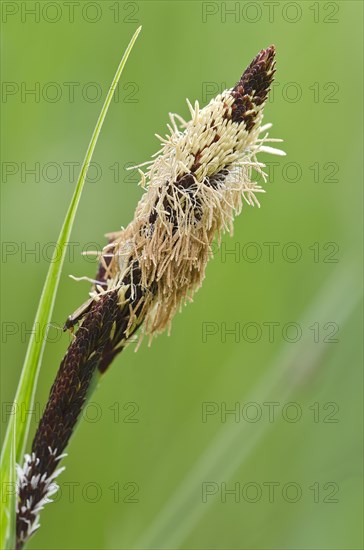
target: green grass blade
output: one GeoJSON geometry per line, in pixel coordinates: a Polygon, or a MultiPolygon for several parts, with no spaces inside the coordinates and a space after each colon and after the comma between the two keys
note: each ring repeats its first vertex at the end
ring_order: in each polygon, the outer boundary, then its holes
{"type": "MultiPolygon", "coordinates": [[[[0,462],[0,474],[1,482],[5,483],[15,477],[14,469],[14,458],[17,463],[22,463],[30,422],[30,415],[22,422],[17,412],[21,404],[27,410],[31,410],[34,400],[36,387],[46,340],[45,327],[49,326],[67,246],[90,163],[100,132],[117,85],[130,53],[141,30],[140,26],[134,34],[120,62],[102,108],[91,138],[81,169],[75,190],[60,233],[55,250],[47,275],[37,310],[36,316],[14,402],[13,414],[10,419],[5,436],[0,462]],[[12,457],[13,434],[16,434],[15,449],[15,456],[12,457]]],[[[8,529],[11,514],[8,506],[2,506],[1,518],[2,528],[0,542],[0,548],[5,548],[8,543],[4,539],[12,529],[8,529]]]]}
{"type": "Polygon", "coordinates": [[[0,530],[0,538],[1,544],[0,548],[6,550],[13,550],[15,546],[16,504],[16,479],[15,456],[15,443],[16,439],[15,432],[15,424],[13,424],[12,432],[10,435],[10,449],[9,466],[8,470],[1,471],[1,489],[0,493],[1,503],[0,530]]]}

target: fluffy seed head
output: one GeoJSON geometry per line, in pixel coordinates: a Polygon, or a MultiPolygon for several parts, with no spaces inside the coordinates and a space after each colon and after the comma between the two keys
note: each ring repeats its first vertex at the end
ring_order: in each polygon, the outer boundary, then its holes
{"type": "Polygon", "coordinates": [[[266,177],[255,155],[261,151],[282,154],[282,152],[264,145],[268,140],[268,133],[260,137],[271,125],[262,126],[263,109],[275,71],[275,49],[272,45],[258,54],[233,88],[226,90],[201,110],[197,101],[192,105],[188,102],[191,119],[187,122],[177,115],[170,115],[169,133],[164,137],[158,136],[162,146],[155,159],[146,163],[146,173],[140,171],[145,192],[138,205],[133,220],[126,229],[112,236],[101,257],[103,261],[103,287],[96,287],[91,295],[96,299],[101,294],[117,287],[121,303],[125,304],[127,291],[141,287],[138,316],[132,315],[135,308],[131,308],[130,332],[143,317],[145,333],[152,335],[165,329],[180,306],[192,297],[204,278],[207,261],[211,256],[211,245],[216,236],[218,240],[224,231],[232,232],[233,217],[240,212],[243,201],[251,205],[259,205],[257,194],[265,191],[251,179],[252,169],[266,177]]]}

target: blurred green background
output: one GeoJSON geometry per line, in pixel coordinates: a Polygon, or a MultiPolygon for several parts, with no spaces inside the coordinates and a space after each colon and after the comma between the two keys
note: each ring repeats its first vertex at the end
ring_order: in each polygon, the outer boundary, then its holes
{"type": "Polygon", "coordinates": [[[95,153],[93,167],[83,195],[61,281],[37,392],[32,432],[70,338],[59,330],[67,316],[87,298],[88,283],[71,281],[68,274],[94,276],[95,262],[81,256],[81,251],[103,246],[103,234],[129,222],[141,193],[135,173],[125,171],[125,165],[145,161],[160,147],[153,133],[165,133],[169,110],[187,116],[186,97],[204,104],[221,89],[232,86],[257,52],[273,42],[277,48],[277,70],[273,96],[265,109],[265,121],[275,123],[270,135],[283,138],[287,158],[267,157],[271,177],[261,209],[246,207],[236,221],[234,237],[224,236],[223,247],[208,266],[207,277],[193,303],[174,319],[171,336],[161,335],[149,349],[145,340],[136,354],[132,346],[119,356],[94,395],[69,449],[57,502],[46,507],[41,517],[42,526],[28,548],[182,549],[362,549],[362,444],[361,301],[362,105],[362,2],[160,2],[152,1],[128,2],[48,2],[3,2],[2,187],[2,432],[7,420],[9,404],[13,398],[51,252],[72,194],[79,167],[107,89],[125,47],[139,24],[144,25],[119,85],[118,100],[112,104],[95,153]]]}

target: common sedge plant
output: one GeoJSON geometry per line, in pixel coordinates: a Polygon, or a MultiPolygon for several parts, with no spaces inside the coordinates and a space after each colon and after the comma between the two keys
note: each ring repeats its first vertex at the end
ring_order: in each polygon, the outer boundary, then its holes
{"type": "Polygon", "coordinates": [[[121,352],[136,333],[150,337],[169,329],[174,316],[202,284],[207,263],[212,256],[212,242],[224,232],[232,233],[234,216],[240,213],[243,203],[259,206],[258,195],[265,190],[251,179],[253,170],[266,179],[263,164],[257,160],[258,153],[285,154],[266,144],[275,140],[268,137],[269,124],[262,125],[264,107],[275,71],[275,47],[270,46],[255,57],[234,87],[224,91],[203,108],[188,102],[191,118],[187,122],[180,116],[171,114],[167,137],[160,137],[161,147],[152,160],[138,166],[144,193],[135,211],[134,218],[124,230],[108,235],[110,241],[99,254],[99,268],[93,283],[89,298],[65,323],[65,330],[76,330],[74,338],[62,360],[45,409],[34,438],[30,453],[25,455],[24,465],[18,467],[18,486],[16,532],[16,546],[19,550],[39,526],[39,512],[57,490],[55,480],[63,469],[60,464],[83,407],[98,375],[105,372],[115,357],[121,352]]]}

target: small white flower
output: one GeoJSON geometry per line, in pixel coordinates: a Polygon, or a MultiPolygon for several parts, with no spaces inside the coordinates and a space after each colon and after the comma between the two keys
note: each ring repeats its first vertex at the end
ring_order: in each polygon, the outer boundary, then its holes
{"type": "MultiPolygon", "coordinates": [[[[33,452],[31,455],[26,454],[23,467],[17,465],[17,491],[18,495],[17,518],[17,539],[23,543],[27,541],[30,537],[40,526],[39,519],[39,515],[45,504],[52,502],[51,496],[57,492],[59,487],[55,480],[65,468],[63,467],[57,469],[50,475],[44,472],[39,471],[40,465],[40,461],[33,452]]],[[[48,446],[49,455],[56,463],[67,454],[57,455],[57,450],[53,450],[48,446]]]]}

